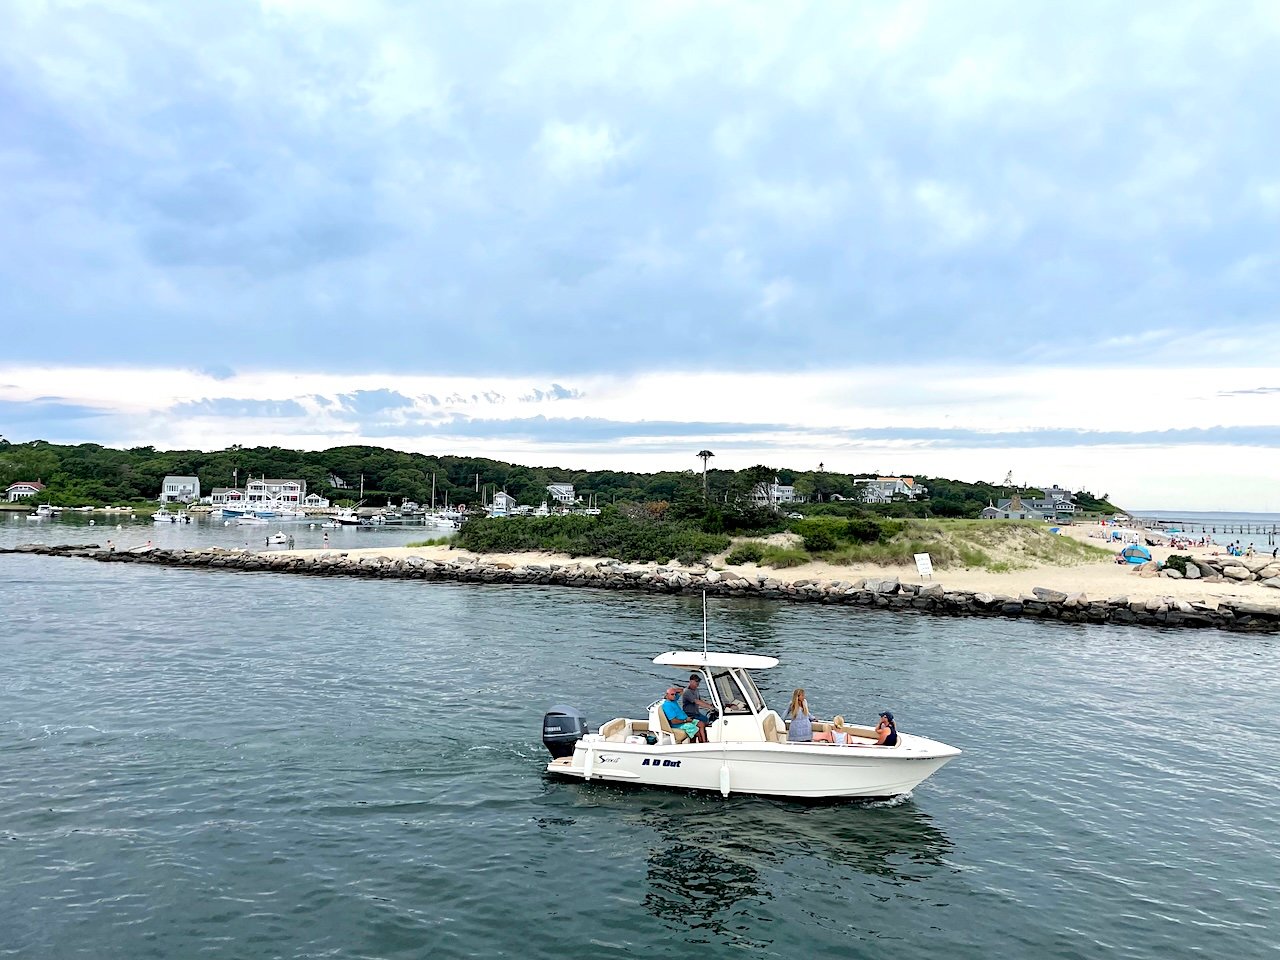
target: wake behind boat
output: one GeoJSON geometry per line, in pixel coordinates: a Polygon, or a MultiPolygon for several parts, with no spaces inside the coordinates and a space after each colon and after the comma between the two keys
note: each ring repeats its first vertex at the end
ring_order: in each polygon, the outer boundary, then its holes
{"type": "MultiPolygon", "coordinates": [[[[908,793],[962,751],[944,743],[899,731],[896,746],[879,746],[874,729],[849,726],[850,744],[787,742],[787,721],[766,705],[749,671],[776,667],[777,658],[729,653],[674,651],[655,658],[653,663],[701,675],[701,692],[716,708],[707,727],[708,743],[691,742],[668,722],[660,701],[651,704],[644,719],[619,717],[606,722],[596,734],[588,733],[582,712],[568,706],[554,707],[543,719],[543,741],[554,757],[546,772],[572,778],[705,790],[797,798],[860,798],[889,797],[908,793]]],[[[816,721],[814,728],[821,731],[828,725],[816,721]]]]}

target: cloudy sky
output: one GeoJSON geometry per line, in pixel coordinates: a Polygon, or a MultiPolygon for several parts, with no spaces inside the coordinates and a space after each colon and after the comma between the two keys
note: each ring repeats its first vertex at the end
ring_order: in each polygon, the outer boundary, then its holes
{"type": "Polygon", "coordinates": [[[697,450],[712,448],[716,465],[901,472],[1089,488],[1133,507],[1280,510],[1280,7],[1272,3],[1009,3],[488,2],[24,0],[0,6],[0,433],[9,439],[212,448],[232,443],[322,447],[351,441],[571,467],[698,468],[697,450]]]}

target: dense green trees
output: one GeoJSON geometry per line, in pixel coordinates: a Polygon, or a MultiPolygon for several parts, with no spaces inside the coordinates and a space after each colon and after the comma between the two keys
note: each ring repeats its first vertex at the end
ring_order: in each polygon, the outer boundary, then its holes
{"type": "MultiPolygon", "coordinates": [[[[123,503],[157,498],[165,475],[196,475],[206,496],[216,486],[242,485],[251,477],[305,478],[309,491],[337,500],[358,498],[362,482],[367,505],[407,499],[429,503],[434,478],[437,504],[480,504],[485,486],[506,491],[520,503],[536,506],[547,498],[546,486],[558,482],[574,483],[576,494],[601,506],[628,502],[669,504],[671,519],[692,522],[701,532],[714,534],[784,528],[779,516],[751,505],[751,492],[758,483],[770,484],[775,476],[811,501],[798,508],[808,516],[868,517],[975,517],[986,504],[1008,493],[993,485],[926,477],[915,478],[930,490],[928,499],[880,505],[865,505],[857,499],[864,476],[818,471],[797,472],[761,464],[741,471],[707,469],[705,492],[700,469],[646,473],[574,470],[513,464],[484,458],[425,455],[363,445],[340,446],[321,451],[301,451],[277,447],[232,447],[216,451],[179,450],[161,451],[149,446],[123,450],[93,444],[57,445],[38,440],[25,443],[0,443],[0,488],[18,480],[38,480],[47,484],[49,501],[63,505],[123,503]],[[330,479],[345,481],[347,489],[336,487],[330,479]],[[835,494],[852,499],[830,502],[835,494]]],[[[1114,511],[1106,499],[1083,491],[1076,496],[1085,510],[1114,511]]]]}

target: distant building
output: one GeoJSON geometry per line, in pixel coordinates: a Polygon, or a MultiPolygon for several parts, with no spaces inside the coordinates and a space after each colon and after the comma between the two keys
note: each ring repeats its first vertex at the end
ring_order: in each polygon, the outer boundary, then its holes
{"type": "Polygon", "coordinates": [[[514,512],[517,507],[517,501],[503,490],[495,494],[489,508],[489,516],[494,517],[504,517],[514,512]]]}
{"type": "Polygon", "coordinates": [[[771,507],[785,503],[800,502],[793,485],[781,485],[776,476],[771,483],[760,482],[751,492],[750,499],[754,506],[771,507]]]}
{"type": "Polygon", "coordinates": [[[328,477],[328,482],[330,486],[336,489],[348,489],[349,485],[346,481],[334,473],[331,472],[328,477]]]}
{"type": "Polygon", "coordinates": [[[872,480],[859,481],[864,487],[862,499],[867,503],[891,503],[897,495],[910,501],[927,495],[927,488],[916,484],[913,477],[879,477],[872,480]]]}
{"type": "Polygon", "coordinates": [[[34,482],[24,481],[13,483],[6,488],[8,502],[14,502],[20,499],[37,495],[46,488],[42,482],[34,482]]]}
{"type": "Polygon", "coordinates": [[[306,495],[306,481],[297,479],[275,479],[261,478],[247,482],[245,489],[246,500],[249,504],[268,503],[292,504],[296,506],[301,504],[306,495]]]}
{"type": "MultiPolygon", "coordinates": [[[[316,509],[322,509],[330,507],[330,500],[315,493],[310,493],[305,496],[302,502],[305,508],[316,509]]],[[[402,504],[402,510],[408,505],[402,504]]]]}
{"type": "Polygon", "coordinates": [[[573,505],[576,499],[574,485],[570,483],[552,483],[546,488],[552,499],[559,503],[569,506],[573,505]]]}
{"type": "Polygon", "coordinates": [[[245,490],[238,488],[214,487],[210,495],[210,502],[212,506],[217,507],[240,504],[245,501],[245,490]]]}
{"type": "Polygon", "coordinates": [[[1074,495],[1069,491],[1059,488],[1055,485],[1044,488],[1044,496],[1040,498],[1029,498],[1026,502],[1029,507],[1039,511],[1047,517],[1063,520],[1073,519],[1079,508],[1073,501],[1074,495]]]}
{"type": "Polygon", "coordinates": [[[163,504],[176,502],[189,503],[199,500],[201,496],[199,479],[194,476],[166,476],[163,482],[159,502],[163,504]]]}
{"type": "Polygon", "coordinates": [[[1000,500],[994,505],[989,502],[988,506],[981,511],[980,518],[989,519],[1043,520],[1046,516],[1042,512],[1030,507],[1023,502],[1019,494],[1015,493],[1012,498],[1000,500]]]}

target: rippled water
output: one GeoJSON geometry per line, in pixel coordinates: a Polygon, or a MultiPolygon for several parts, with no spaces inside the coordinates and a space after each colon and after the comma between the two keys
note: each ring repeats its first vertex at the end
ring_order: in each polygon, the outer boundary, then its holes
{"type": "Polygon", "coordinates": [[[11,546],[21,543],[79,544],[94,543],[104,547],[109,539],[120,551],[150,543],[163,548],[204,548],[216,546],[260,550],[270,549],[265,539],[278,531],[293,536],[297,549],[329,547],[334,550],[394,546],[451,536],[448,532],[419,525],[342,526],[336,529],[325,529],[320,526],[322,518],[275,522],[265,525],[246,526],[199,513],[190,524],[155,523],[140,512],[136,517],[118,514],[65,512],[54,518],[29,521],[27,512],[0,511],[0,546],[11,546]]]}
{"type": "Polygon", "coordinates": [[[580,704],[594,723],[643,708],[672,676],[648,662],[660,651],[699,643],[698,600],[569,590],[342,580],[112,566],[36,557],[0,557],[0,954],[60,958],[550,956],[1169,957],[1214,954],[1239,959],[1275,955],[1280,852],[1280,675],[1275,638],[894,615],[755,602],[711,602],[711,629],[719,647],[783,657],[761,686],[774,702],[804,684],[816,711],[866,719],[891,706],[905,729],[938,737],[967,751],[904,801],[805,805],[545,780],[538,719],[551,702],[580,704]]]}

